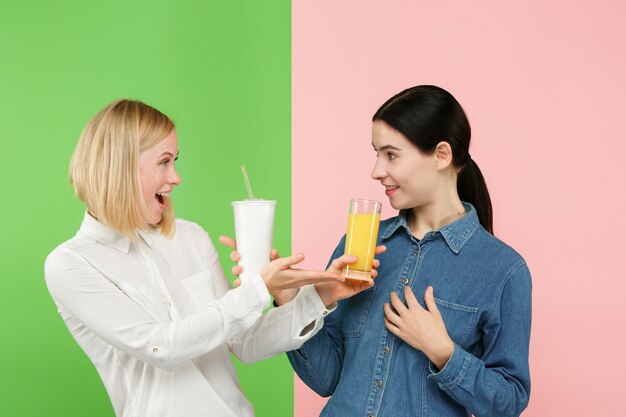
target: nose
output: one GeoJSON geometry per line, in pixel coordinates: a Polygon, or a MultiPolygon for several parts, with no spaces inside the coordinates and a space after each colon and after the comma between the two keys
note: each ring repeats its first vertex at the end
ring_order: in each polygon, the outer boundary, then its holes
{"type": "Polygon", "coordinates": [[[174,167],[173,166],[168,181],[171,185],[172,185],[176,186],[180,184],[182,180],[178,173],[174,167]]]}
{"type": "Polygon", "coordinates": [[[371,177],[375,180],[379,180],[379,181],[386,177],[386,173],[379,158],[377,158],[371,173],[371,177]]]}

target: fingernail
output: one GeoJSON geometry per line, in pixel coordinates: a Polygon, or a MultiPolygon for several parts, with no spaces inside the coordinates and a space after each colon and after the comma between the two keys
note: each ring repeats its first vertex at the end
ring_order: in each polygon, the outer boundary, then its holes
{"type": "Polygon", "coordinates": [[[300,260],[303,259],[304,255],[301,253],[300,253],[296,255],[296,258],[300,260]]]}

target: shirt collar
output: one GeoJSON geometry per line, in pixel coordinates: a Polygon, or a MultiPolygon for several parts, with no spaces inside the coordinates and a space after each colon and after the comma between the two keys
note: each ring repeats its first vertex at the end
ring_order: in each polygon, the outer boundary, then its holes
{"type": "MultiPolygon", "coordinates": [[[[424,238],[425,239],[438,236],[436,234],[441,234],[450,248],[455,254],[459,253],[465,244],[478,228],[479,222],[475,208],[471,204],[463,202],[466,213],[464,216],[449,224],[441,228],[428,233],[424,238]]],[[[399,214],[388,226],[385,230],[382,237],[384,239],[390,238],[398,229],[403,228],[409,235],[413,234],[408,226],[406,217],[407,211],[402,209],[399,214]]]]}
{"type": "MultiPolygon", "coordinates": [[[[105,245],[116,249],[124,253],[128,253],[131,241],[128,237],[116,230],[100,222],[92,216],[86,211],[79,232],[84,235],[89,237],[105,245]]],[[[152,247],[152,238],[148,232],[138,231],[141,237],[149,247],[152,247]]]]}

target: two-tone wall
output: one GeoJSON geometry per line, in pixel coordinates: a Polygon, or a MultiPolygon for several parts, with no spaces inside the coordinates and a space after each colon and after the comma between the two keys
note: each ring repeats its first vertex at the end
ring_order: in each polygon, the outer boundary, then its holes
{"type": "MultiPolygon", "coordinates": [[[[380,185],[369,178],[375,155],[370,146],[370,119],[379,104],[406,86],[436,83],[451,91],[465,107],[473,127],[472,155],[487,178],[494,205],[496,235],[525,255],[533,274],[532,397],[526,416],[621,416],[619,404],[626,361],[622,356],[626,259],[621,253],[621,237],[626,232],[623,160],[626,112],[625,5],[615,0],[501,2],[326,0],[288,0],[220,2],[147,0],[95,2],[37,0],[0,6],[0,109],[2,154],[0,237],[0,359],[0,416],[113,416],[111,406],[96,371],[67,332],[44,286],[43,262],[48,252],[75,233],[84,211],[67,184],[67,163],[82,127],[99,108],[119,97],[139,98],[169,114],[177,124],[181,153],[178,163],[183,182],[173,196],[178,216],[201,223],[213,237],[233,233],[231,201],[245,196],[239,166],[246,163],[256,195],[278,200],[275,244],[283,254],[300,249],[307,254],[306,266],[322,268],[345,229],[347,200],[354,196],[384,200],[383,217],[394,216],[380,185]]],[[[237,365],[242,387],[261,417],[317,417],[324,402],[296,379],[284,355],[252,366],[237,365]]],[[[227,249],[219,249],[224,267],[230,269],[227,249]]]]}

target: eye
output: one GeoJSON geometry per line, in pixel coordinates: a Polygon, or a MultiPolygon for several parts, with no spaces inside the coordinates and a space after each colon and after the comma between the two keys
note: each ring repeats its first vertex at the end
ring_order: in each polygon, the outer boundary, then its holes
{"type": "Polygon", "coordinates": [[[167,167],[169,164],[171,160],[169,159],[171,158],[167,158],[163,160],[160,163],[160,165],[167,167]]]}
{"type": "Polygon", "coordinates": [[[387,159],[391,161],[392,160],[396,159],[397,157],[397,155],[396,154],[392,152],[388,152],[387,155],[387,159]]]}

